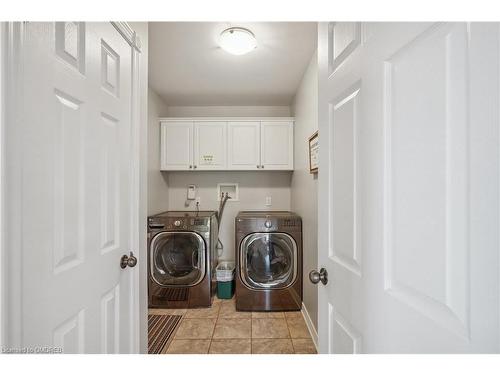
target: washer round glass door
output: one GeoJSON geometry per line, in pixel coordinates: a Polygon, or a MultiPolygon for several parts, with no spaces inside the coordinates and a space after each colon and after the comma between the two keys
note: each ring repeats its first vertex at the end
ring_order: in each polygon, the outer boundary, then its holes
{"type": "Polygon", "coordinates": [[[247,287],[254,289],[279,289],[288,287],[294,282],[297,276],[297,246],[295,240],[289,235],[285,233],[254,233],[246,236],[242,241],[240,247],[240,272],[242,280],[247,287]]]}
{"type": "Polygon", "coordinates": [[[202,281],[205,275],[206,253],[206,247],[205,242],[199,234],[194,232],[161,232],[154,237],[150,245],[150,269],[151,275],[154,281],[161,286],[193,286],[202,281]]]}

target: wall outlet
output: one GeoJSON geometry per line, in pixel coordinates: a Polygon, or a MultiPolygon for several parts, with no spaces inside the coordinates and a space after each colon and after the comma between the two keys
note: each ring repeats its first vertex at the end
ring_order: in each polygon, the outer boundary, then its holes
{"type": "Polygon", "coordinates": [[[265,198],[265,205],[267,206],[271,206],[272,204],[272,197],[269,196],[265,198]]]}
{"type": "Polygon", "coordinates": [[[195,200],[196,204],[199,205],[201,204],[201,197],[199,196],[197,196],[195,200]]]}

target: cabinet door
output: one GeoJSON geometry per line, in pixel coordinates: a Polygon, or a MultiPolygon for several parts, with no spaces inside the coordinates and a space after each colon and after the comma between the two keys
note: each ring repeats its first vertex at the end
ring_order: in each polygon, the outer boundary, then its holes
{"type": "Polygon", "coordinates": [[[261,122],[261,168],[269,170],[293,170],[293,121],[271,121],[269,122],[261,122]]]}
{"type": "Polygon", "coordinates": [[[226,134],[227,122],[208,121],[210,122],[195,122],[194,127],[194,163],[193,168],[199,170],[225,170],[227,167],[227,138],[226,134]]]}
{"type": "Polygon", "coordinates": [[[161,122],[161,170],[190,170],[193,166],[193,122],[187,121],[177,122],[161,122]]]}
{"type": "Polygon", "coordinates": [[[228,169],[235,170],[255,170],[260,169],[260,122],[256,121],[244,121],[240,122],[228,122],[228,169]]]}

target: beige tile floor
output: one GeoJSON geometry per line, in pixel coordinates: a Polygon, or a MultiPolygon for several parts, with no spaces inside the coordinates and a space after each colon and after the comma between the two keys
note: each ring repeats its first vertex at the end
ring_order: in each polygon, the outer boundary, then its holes
{"type": "Polygon", "coordinates": [[[236,312],[234,299],[230,300],[223,300],[215,299],[212,307],[201,309],[150,309],[149,314],[169,314],[182,315],[182,319],[172,337],[164,348],[163,353],[172,354],[293,354],[315,354],[316,350],[304,320],[300,312],[236,312]]]}

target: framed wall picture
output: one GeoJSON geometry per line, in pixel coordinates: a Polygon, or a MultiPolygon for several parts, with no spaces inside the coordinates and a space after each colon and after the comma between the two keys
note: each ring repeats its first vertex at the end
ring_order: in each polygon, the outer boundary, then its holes
{"type": "Polygon", "coordinates": [[[319,151],[318,132],[317,130],[310,138],[309,136],[309,160],[310,172],[311,174],[316,173],[318,173],[319,151]]]}

